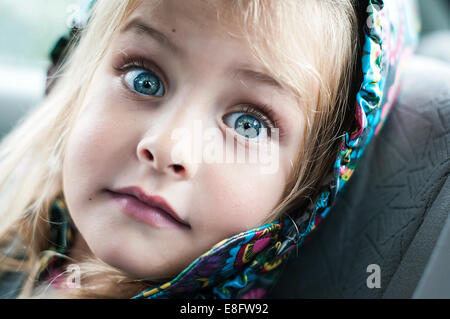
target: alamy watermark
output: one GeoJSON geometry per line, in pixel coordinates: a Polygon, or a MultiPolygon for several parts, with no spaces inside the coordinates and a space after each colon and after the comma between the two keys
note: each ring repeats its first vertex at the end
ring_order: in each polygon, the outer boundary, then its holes
{"type": "Polygon", "coordinates": [[[67,16],[66,21],[66,26],[69,28],[80,26],[82,22],[82,10],[80,6],[80,5],[73,3],[68,5],[67,4],[66,11],[67,16]]]}
{"type": "Polygon", "coordinates": [[[78,264],[71,264],[67,267],[66,272],[68,275],[65,281],[66,288],[75,289],[81,288],[81,270],[78,264]]]}
{"type": "Polygon", "coordinates": [[[367,266],[366,271],[366,272],[371,273],[367,278],[366,283],[367,287],[370,289],[377,288],[381,288],[381,269],[379,265],[377,264],[371,264],[367,266]]]}
{"type": "Polygon", "coordinates": [[[248,138],[238,134],[233,128],[225,128],[225,140],[223,137],[223,130],[216,128],[211,128],[203,129],[201,120],[196,120],[193,124],[193,129],[185,128],[176,128],[172,132],[171,138],[174,142],[171,152],[171,160],[175,163],[224,163],[229,164],[233,163],[244,164],[244,163],[258,165],[261,174],[273,174],[277,172],[279,168],[279,129],[275,128],[260,128],[258,138],[248,138]]]}
{"type": "Polygon", "coordinates": [[[379,18],[379,14],[377,14],[381,11],[381,7],[376,4],[373,4],[368,6],[367,5],[366,12],[370,14],[369,15],[366,21],[366,25],[371,29],[375,26],[376,26],[378,21],[376,20],[379,18]]]}

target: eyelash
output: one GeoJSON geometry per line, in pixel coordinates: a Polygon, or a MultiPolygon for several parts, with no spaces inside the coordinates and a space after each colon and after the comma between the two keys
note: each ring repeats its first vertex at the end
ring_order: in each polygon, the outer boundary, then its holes
{"type": "MultiPolygon", "coordinates": [[[[238,112],[246,113],[257,117],[263,122],[266,127],[273,128],[277,128],[279,131],[279,139],[285,135],[283,128],[279,125],[280,121],[272,107],[267,104],[245,104],[240,106],[237,111],[238,112]]],[[[155,73],[153,63],[149,62],[145,57],[139,56],[135,57],[127,55],[121,55],[121,59],[119,63],[113,66],[113,69],[120,74],[123,74],[127,71],[131,69],[141,68],[147,71],[151,72],[155,74],[160,78],[164,79],[164,76],[161,77],[157,70],[155,73]]],[[[165,85],[165,81],[163,80],[163,84],[165,85]]]]}
{"type": "Polygon", "coordinates": [[[236,112],[240,112],[252,115],[258,118],[263,122],[266,127],[271,128],[279,128],[279,137],[285,136],[282,129],[279,124],[279,120],[270,106],[266,104],[245,104],[240,106],[236,112]]]}

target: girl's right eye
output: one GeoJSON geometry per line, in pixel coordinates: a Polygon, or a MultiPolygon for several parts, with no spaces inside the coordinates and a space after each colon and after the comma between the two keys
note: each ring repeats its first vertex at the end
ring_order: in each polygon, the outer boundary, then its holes
{"type": "Polygon", "coordinates": [[[164,96],[165,92],[164,85],[160,80],[157,75],[152,72],[140,69],[132,69],[124,74],[124,78],[125,82],[129,88],[141,94],[160,97],[164,96]]]}

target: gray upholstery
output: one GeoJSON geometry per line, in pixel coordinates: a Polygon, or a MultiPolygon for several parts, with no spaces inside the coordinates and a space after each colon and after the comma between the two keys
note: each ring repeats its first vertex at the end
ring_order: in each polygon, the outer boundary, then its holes
{"type": "Polygon", "coordinates": [[[421,16],[421,27],[423,35],[434,32],[438,30],[450,30],[450,22],[449,18],[450,14],[450,0],[418,0],[419,7],[419,11],[421,16]]]}
{"type": "MultiPolygon", "coordinates": [[[[305,246],[299,249],[299,255],[288,262],[278,284],[270,294],[270,298],[412,298],[435,247],[448,247],[444,233],[439,245],[436,244],[450,211],[450,182],[448,178],[450,170],[450,64],[428,58],[416,56],[406,71],[402,89],[389,117],[379,135],[368,148],[341,198],[305,246]],[[369,264],[380,265],[381,288],[367,288],[367,278],[372,274],[366,271],[369,264]]],[[[450,250],[440,249],[439,256],[430,259],[441,263],[436,268],[436,262],[427,269],[427,278],[441,284],[440,288],[426,283],[431,281],[425,279],[421,283],[421,289],[414,297],[425,298],[440,291],[449,292],[450,282],[446,273],[439,272],[450,258],[450,250]]]]}
{"type": "MultiPolygon", "coordinates": [[[[450,299],[450,286],[447,273],[450,268],[450,214],[449,214],[443,229],[437,242],[432,255],[416,289],[412,298],[443,298],[450,299]]],[[[441,202],[442,205],[448,205],[448,199],[447,202],[441,202]]]]}
{"type": "Polygon", "coordinates": [[[450,31],[444,31],[434,32],[425,36],[421,39],[420,44],[417,50],[417,53],[423,55],[441,60],[450,63],[450,31]]]}

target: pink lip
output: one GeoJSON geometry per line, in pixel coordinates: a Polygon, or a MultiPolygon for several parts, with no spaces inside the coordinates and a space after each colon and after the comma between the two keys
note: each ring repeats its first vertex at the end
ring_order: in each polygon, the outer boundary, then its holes
{"type": "Polygon", "coordinates": [[[166,228],[164,227],[190,228],[190,225],[181,219],[165,200],[159,196],[149,196],[138,187],[127,187],[111,191],[108,190],[112,197],[119,205],[123,212],[130,216],[146,223],[151,226],[166,228]]]}

